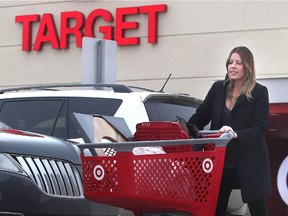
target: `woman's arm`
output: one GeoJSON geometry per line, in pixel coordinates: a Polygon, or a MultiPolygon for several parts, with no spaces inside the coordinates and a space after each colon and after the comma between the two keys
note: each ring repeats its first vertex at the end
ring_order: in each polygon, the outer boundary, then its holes
{"type": "Polygon", "coordinates": [[[188,124],[194,124],[194,125],[201,130],[210,122],[213,110],[213,105],[217,89],[217,87],[216,83],[214,83],[208,92],[203,102],[197,109],[195,113],[191,117],[188,121],[188,124]]]}

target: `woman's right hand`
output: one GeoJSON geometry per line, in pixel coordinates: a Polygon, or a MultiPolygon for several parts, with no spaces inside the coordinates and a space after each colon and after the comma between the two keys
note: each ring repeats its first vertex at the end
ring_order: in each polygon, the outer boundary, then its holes
{"type": "Polygon", "coordinates": [[[233,134],[233,138],[238,138],[237,134],[236,134],[232,128],[232,127],[226,125],[224,126],[219,129],[219,133],[232,133],[233,134]]]}

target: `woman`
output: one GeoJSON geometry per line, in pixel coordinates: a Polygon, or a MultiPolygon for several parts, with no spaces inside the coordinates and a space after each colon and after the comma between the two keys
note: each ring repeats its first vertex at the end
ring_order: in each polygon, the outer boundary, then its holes
{"type": "Polygon", "coordinates": [[[264,216],[268,215],[266,204],[266,198],[271,192],[269,160],[266,146],[264,136],[268,124],[269,106],[268,92],[267,88],[257,83],[256,80],[253,55],[249,49],[245,47],[236,47],[230,53],[227,59],[226,64],[227,73],[225,81],[218,81],[213,84],[202,104],[198,108],[193,116],[189,119],[188,124],[193,124],[202,130],[211,120],[211,130],[219,130],[219,132],[226,132],[230,131],[234,132],[234,138],[227,144],[225,160],[216,212],[216,216],[225,216],[228,202],[230,194],[233,188],[240,187],[243,202],[248,203],[251,216],[264,216]]]}

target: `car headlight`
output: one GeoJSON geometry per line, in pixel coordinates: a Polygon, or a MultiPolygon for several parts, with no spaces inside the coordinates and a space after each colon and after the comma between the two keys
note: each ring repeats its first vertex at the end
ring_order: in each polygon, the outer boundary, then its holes
{"type": "Polygon", "coordinates": [[[9,172],[15,172],[21,174],[26,175],[26,174],[21,168],[14,160],[10,155],[6,154],[0,153],[0,170],[6,171],[9,172]]]}

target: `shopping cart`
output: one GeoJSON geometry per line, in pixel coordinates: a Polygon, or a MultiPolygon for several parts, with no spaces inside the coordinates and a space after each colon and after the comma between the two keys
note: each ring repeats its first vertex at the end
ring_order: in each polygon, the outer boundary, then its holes
{"type": "Polygon", "coordinates": [[[100,203],[116,206],[133,211],[135,215],[142,215],[150,213],[180,213],[199,216],[213,216],[215,211],[225,154],[227,144],[232,137],[230,133],[226,133],[217,138],[186,139],[147,141],[135,141],[112,143],[106,143],[84,144],[79,145],[81,152],[82,169],[84,192],[84,196],[89,200],[100,203]],[[176,147],[191,146],[190,151],[175,152],[171,151],[163,154],[137,155],[133,155],[133,149],[140,147],[172,147],[176,147]],[[112,156],[98,156],[94,154],[96,148],[106,148],[108,147],[116,150],[116,155],[112,156]],[[216,147],[207,151],[203,148],[195,148],[195,146],[201,146],[213,143],[216,147]]]}

